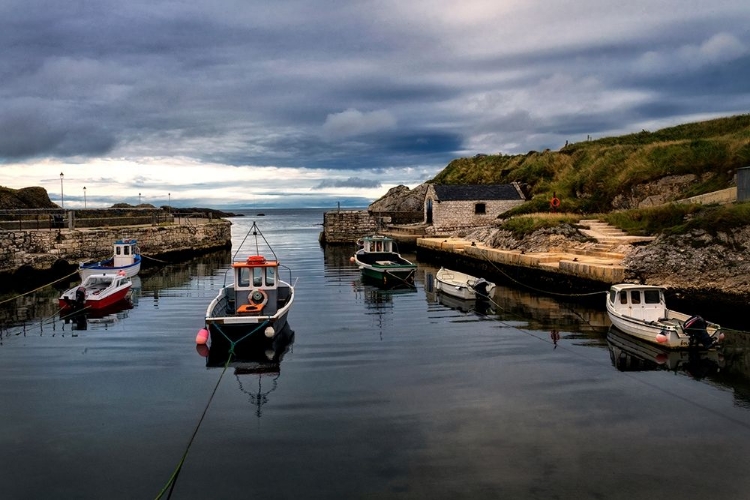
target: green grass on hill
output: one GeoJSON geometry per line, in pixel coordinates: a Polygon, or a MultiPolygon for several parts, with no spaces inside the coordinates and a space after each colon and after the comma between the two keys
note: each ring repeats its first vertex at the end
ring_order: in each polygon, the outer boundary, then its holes
{"type": "Polygon", "coordinates": [[[737,169],[750,165],[750,114],[681,125],[653,132],[642,131],[638,133],[571,144],[558,151],[531,152],[520,155],[491,155],[457,159],[453,161],[430,182],[445,184],[477,184],[518,182],[527,185],[532,199],[530,203],[516,209],[514,213],[532,213],[545,209],[553,191],[562,199],[562,210],[584,214],[606,213],[612,210],[614,200],[618,195],[627,194],[636,185],[658,180],[666,176],[692,174],[697,175],[697,181],[678,194],[680,199],[729,187],[737,169]]]}

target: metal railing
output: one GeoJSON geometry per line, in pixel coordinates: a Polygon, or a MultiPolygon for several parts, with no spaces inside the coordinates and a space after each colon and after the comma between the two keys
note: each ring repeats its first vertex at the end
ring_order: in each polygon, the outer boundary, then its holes
{"type": "Polygon", "coordinates": [[[163,209],[137,208],[111,208],[109,209],[80,209],[74,210],[52,209],[8,209],[0,210],[0,230],[10,231],[19,230],[51,230],[111,227],[134,225],[146,225],[183,224],[194,225],[202,220],[211,220],[211,214],[199,212],[187,213],[172,213],[163,209]]]}

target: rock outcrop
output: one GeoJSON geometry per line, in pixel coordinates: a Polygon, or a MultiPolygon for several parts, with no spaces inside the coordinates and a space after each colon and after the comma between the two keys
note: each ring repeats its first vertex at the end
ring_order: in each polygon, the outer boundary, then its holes
{"type": "Polygon", "coordinates": [[[13,189],[0,186],[0,209],[26,209],[49,208],[59,208],[59,206],[51,201],[46,190],[41,187],[28,187],[20,189],[13,189]]]}
{"type": "Polygon", "coordinates": [[[412,189],[404,185],[400,185],[390,189],[385,195],[369,205],[368,211],[373,212],[422,212],[423,208],[425,195],[427,190],[427,184],[422,184],[412,189]]]}

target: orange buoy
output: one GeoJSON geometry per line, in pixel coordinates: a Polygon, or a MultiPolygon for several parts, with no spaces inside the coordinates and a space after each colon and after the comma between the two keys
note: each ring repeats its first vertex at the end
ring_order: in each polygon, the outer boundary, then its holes
{"type": "Polygon", "coordinates": [[[205,344],[200,344],[196,345],[196,350],[198,354],[202,357],[208,357],[209,353],[209,349],[207,345],[205,344]]]}
{"type": "Polygon", "coordinates": [[[351,256],[349,260],[351,261],[349,262],[353,262],[351,263],[355,262],[355,257],[353,256],[351,256]]]}
{"type": "Polygon", "coordinates": [[[198,333],[196,337],[196,344],[201,345],[205,345],[207,342],[209,334],[209,332],[206,328],[202,328],[198,333]]]}
{"type": "Polygon", "coordinates": [[[659,343],[666,343],[668,339],[666,335],[662,333],[660,333],[656,335],[656,341],[659,343]]]}

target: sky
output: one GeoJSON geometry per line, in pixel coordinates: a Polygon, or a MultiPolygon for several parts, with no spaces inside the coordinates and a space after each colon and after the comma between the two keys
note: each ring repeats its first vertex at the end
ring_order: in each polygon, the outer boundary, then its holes
{"type": "Polygon", "coordinates": [[[72,208],[106,207],[119,203],[225,208],[366,206],[398,184],[413,188],[437,175],[452,159],[480,154],[515,154],[561,148],[564,144],[750,112],[750,6],[746,0],[632,0],[626,3],[603,0],[555,1],[523,0],[405,1],[193,0],[0,0],[0,187],[44,186],[53,202],[72,208]]]}

